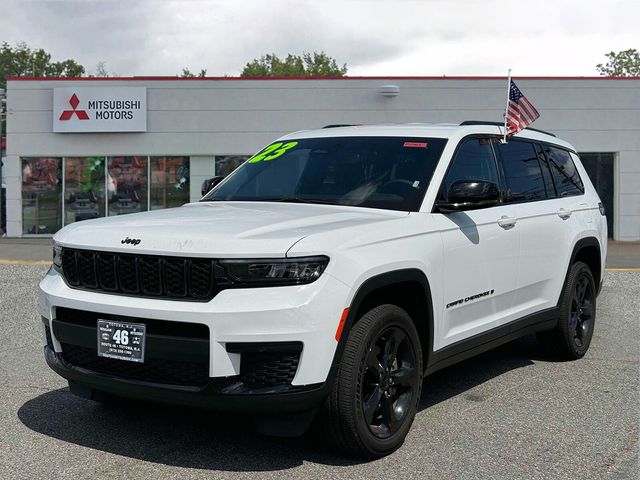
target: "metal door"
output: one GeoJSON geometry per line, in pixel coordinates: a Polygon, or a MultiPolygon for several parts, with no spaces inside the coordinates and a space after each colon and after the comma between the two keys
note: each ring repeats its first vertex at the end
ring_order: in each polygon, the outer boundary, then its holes
{"type": "Polygon", "coordinates": [[[589,176],[605,208],[607,221],[608,233],[609,238],[613,237],[614,199],[614,153],[580,153],[579,155],[583,165],[589,176]]]}

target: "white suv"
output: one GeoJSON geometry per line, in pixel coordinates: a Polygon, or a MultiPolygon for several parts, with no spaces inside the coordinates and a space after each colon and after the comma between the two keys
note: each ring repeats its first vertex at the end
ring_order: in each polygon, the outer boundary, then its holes
{"type": "Polygon", "coordinates": [[[489,122],[465,122],[461,125],[342,126],[289,134],[263,149],[197,202],[179,208],[78,222],[64,228],[54,238],[54,266],[40,284],[39,310],[44,324],[45,357],[51,368],[69,381],[71,392],[97,400],[126,397],[258,414],[263,431],[301,434],[314,421],[341,450],[370,458],[385,455],[401,446],[419,406],[423,376],[525,334],[537,332],[539,340],[554,354],[572,360],[584,356],[592,337],[607,245],[606,219],[599,199],[572,145],[544,132],[527,130],[501,143],[502,128],[489,122]]]}

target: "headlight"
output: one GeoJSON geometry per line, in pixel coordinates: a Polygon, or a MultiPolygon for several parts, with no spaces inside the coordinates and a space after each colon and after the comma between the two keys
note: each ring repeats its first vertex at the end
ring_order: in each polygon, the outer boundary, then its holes
{"type": "Polygon", "coordinates": [[[222,260],[218,263],[224,268],[226,278],[234,284],[249,284],[254,286],[261,285],[291,285],[311,283],[321,276],[330,259],[325,256],[315,256],[313,257],[306,257],[278,259],[222,260]]]}
{"type": "Polygon", "coordinates": [[[52,260],[54,268],[60,271],[62,270],[62,247],[59,246],[54,244],[53,249],[53,256],[52,260]]]}

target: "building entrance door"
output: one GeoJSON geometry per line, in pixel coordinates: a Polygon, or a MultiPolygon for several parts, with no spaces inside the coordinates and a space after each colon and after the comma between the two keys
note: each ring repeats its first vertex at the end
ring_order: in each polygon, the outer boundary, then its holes
{"type": "Polygon", "coordinates": [[[614,200],[614,153],[580,153],[579,156],[606,210],[608,233],[609,238],[613,238],[614,200]]]}

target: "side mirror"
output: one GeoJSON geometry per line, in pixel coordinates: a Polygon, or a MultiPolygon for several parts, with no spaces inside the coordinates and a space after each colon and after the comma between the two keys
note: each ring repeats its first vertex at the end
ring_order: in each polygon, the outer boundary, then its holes
{"type": "Polygon", "coordinates": [[[446,202],[440,201],[436,201],[436,206],[439,211],[443,213],[484,208],[496,205],[499,201],[499,193],[498,184],[483,180],[459,180],[454,182],[449,189],[446,202]]]}
{"type": "Polygon", "coordinates": [[[222,181],[225,177],[223,176],[215,176],[215,177],[204,180],[202,184],[201,189],[202,196],[204,196],[213,188],[222,181]]]}

